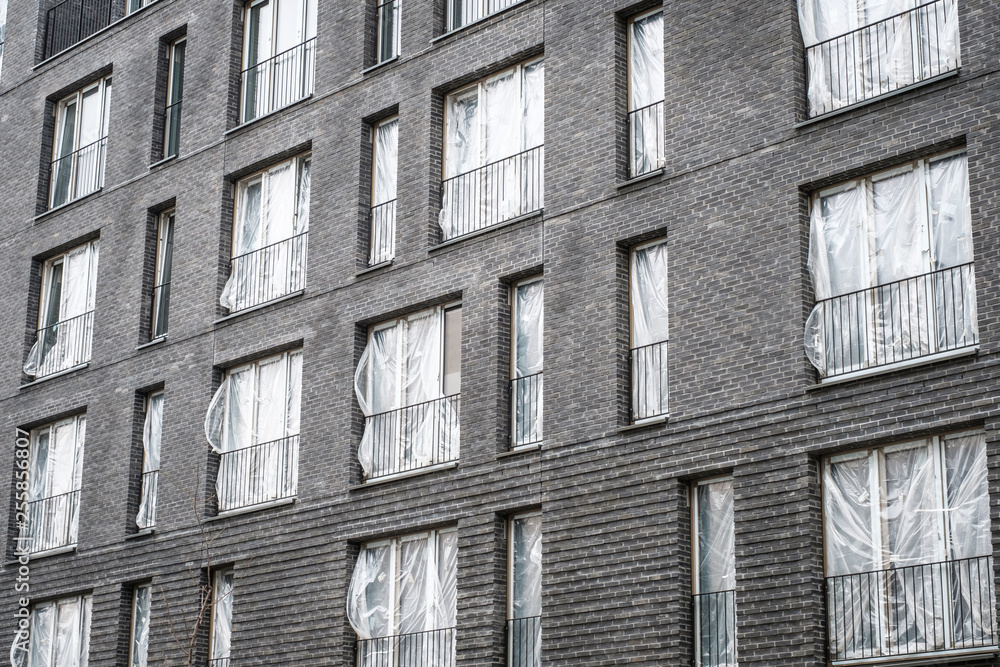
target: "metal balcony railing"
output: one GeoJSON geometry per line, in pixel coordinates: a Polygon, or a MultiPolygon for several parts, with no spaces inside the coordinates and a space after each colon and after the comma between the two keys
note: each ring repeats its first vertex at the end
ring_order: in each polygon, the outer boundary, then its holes
{"type": "Polygon", "coordinates": [[[21,528],[20,537],[24,539],[22,544],[31,554],[76,544],[79,508],[79,490],[74,491],[29,502],[26,509],[27,521],[21,528]]]}
{"type": "Polygon", "coordinates": [[[508,654],[507,667],[541,667],[541,616],[512,619],[507,620],[508,654]]]}
{"type": "Polygon", "coordinates": [[[831,577],[826,578],[827,609],[830,660],[837,661],[923,654],[953,650],[997,649],[993,556],[970,558],[831,577]]]}
{"type": "Polygon", "coordinates": [[[236,663],[231,662],[231,657],[226,657],[222,658],[218,658],[210,659],[208,662],[209,667],[231,667],[231,665],[236,663]]]}
{"type": "Polygon", "coordinates": [[[124,16],[125,3],[116,3],[111,0],[64,0],[51,8],[46,13],[44,45],[44,59],[47,59],[67,49],[124,16]]]}
{"type": "Polygon", "coordinates": [[[36,363],[35,378],[41,378],[88,362],[91,358],[93,317],[93,311],[87,311],[81,315],[61,321],[38,330],[37,334],[36,363]]]}
{"type": "Polygon", "coordinates": [[[512,411],[511,442],[512,447],[518,447],[541,442],[543,438],[542,429],[542,400],[543,378],[542,372],[510,380],[511,407],[512,411]]]}
{"type": "Polygon", "coordinates": [[[369,265],[373,266],[391,260],[394,256],[394,241],[396,210],[396,199],[372,207],[370,213],[370,244],[369,265]]]}
{"type": "Polygon", "coordinates": [[[970,263],[838,296],[818,302],[814,315],[817,319],[817,334],[825,367],[821,372],[821,377],[828,378],[870,368],[891,364],[976,345],[978,341],[974,264],[970,263]]]}
{"type": "Polygon", "coordinates": [[[455,628],[447,628],[421,632],[367,639],[359,639],[357,643],[357,667],[455,667],[455,628]]]}
{"type": "Polygon", "coordinates": [[[181,112],[182,106],[182,101],[178,101],[166,107],[164,118],[164,142],[163,159],[178,156],[181,112]]]}
{"type": "Polygon", "coordinates": [[[372,439],[373,459],[371,479],[408,471],[456,460],[458,456],[460,436],[459,412],[460,406],[460,394],[449,396],[373,415],[366,418],[366,427],[372,439]]]}
{"type": "Polygon", "coordinates": [[[168,330],[168,324],[170,293],[170,283],[166,282],[153,288],[151,316],[152,315],[150,334],[151,339],[159,338],[167,334],[168,330]]]}
{"type": "Polygon", "coordinates": [[[633,423],[641,420],[668,414],[667,397],[668,384],[667,380],[668,340],[630,349],[631,396],[631,419],[633,423]]]}
{"type": "Polygon", "coordinates": [[[105,136],[73,152],[53,160],[50,166],[50,208],[56,207],[97,191],[103,187],[104,168],[107,137],[105,136]]]}
{"type": "Polygon", "coordinates": [[[665,161],[664,112],[664,102],[660,101],[632,111],[628,115],[628,129],[630,172],[630,177],[637,177],[664,167],[665,161]]]}
{"type": "Polygon", "coordinates": [[[376,64],[390,60],[398,55],[398,45],[397,36],[399,16],[399,0],[387,0],[378,4],[376,9],[377,17],[377,37],[376,64]]]}
{"type": "Polygon", "coordinates": [[[296,496],[299,435],[293,435],[282,439],[251,446],[221,454],[217,481],[218,507],[219,512],[257,505],[296,496]]]}
{"type": "Polygon", "coordinates": [[[693,595],[695,630],[695,647],[696,663],[698,667],[735,667],[737,663],[736,638],[736,621],[735,590],[722,591],[693,595]]]}
{"type": "Polygon", "coordinates": [[[263,115],[287,106],[312,94],[314,83],[315,37],[243,70],[241,75],[243,96],[241,122],[245,123],[263,115]]]}
{"type": "Polygon", "coordinates": [[[441,221],[445,240],[460,237],[523,215],[542,210],[543,203],[544,146],[539,146],[442,181],[441,221]]]}
{"type": "Polygon", "coordinates": [[[455,30],[464,26],[501,11],[524,0],[448,0],[449,12],[448,30],[455,30]]]}
{"type": "Polygon", "coordinates": [[[231,302],[233,306],[230,311],[235,312],[271,301],[304,289],[306,284],[307,232],[300,234],[233,258],[231,264],[231,278],[233,282],[231,302]]]}
{"type": "Polygon", "coordinates": [[[826,113],[867,100],[957,69],[958,65],[958,31],[954,0],[935,0],[806,48],[810,81],[811,107],[826,113]]]}
{"type": "Polygon", "coordinates": [[[156,518],[156,502],[158,495],[158,470],[144,472],[142,476],[141,489],[140,510],[138,511],[136,522],[139,529],[143,530],[151,528],[155,526],[156,518]]]}

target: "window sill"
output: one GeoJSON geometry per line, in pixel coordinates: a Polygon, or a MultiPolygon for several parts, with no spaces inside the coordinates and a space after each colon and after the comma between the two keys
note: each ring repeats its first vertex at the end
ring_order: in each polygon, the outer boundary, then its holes
{"type": "Polygon", "coordinates": [[[89,366],[89,362],[88,362],[39,378],[27,383],[20,385],[19,389],[23,389],[37,385],[45,382],[86,368],[89,366]]]}
{"type": "Polygon", "coordinates": [[[442,250],[456,244],[476,238],[514,225],[518,223],[537,218],[543,217],[544,208],[539,210],[513,218],[509,220],[499,223],[450,239],[428,249],[430,253],[442,250]]]}
{"type": "Polygon", "coordinates": [[[208,522],[222,520],[229,517],[241,515],[294,504],[296,501],[296,497],[292,497],[279,499],[267,502],[223,511],[214,516],[206,517],[203,521],[208,522]]]}
{"type": "Polygon", "coordinates": [[[157,168],[173,161],[177,160],[179,154],[175,154],[168,157],[162,159],[149,165],[148,170],[153,170],[157,168]]]}
{"type": "MultiPolygon", "coordinates": [[[[63,546],[38,552],[34,552],[27,554],[29,562],[41,558],[49,557],[68,553],[75,552],[77,548],[77,544],[63,546]]],[[[19,564],[19,560],[8,561],[3,563],[3,567],[19,564]]]]}
{"type": "Polygon", "coordinates": [[[520,7],[525,4],[527,0],[520,0],[520,1],[491,14],[482,17],[474,21],[444,33],[430,40],[430,44],[434,45],[447,39],[455,35],[480,25],[489,20],[497,17],[509,12],[514,9],[520,7]]]}
{"type": "Polygon", "coordinates": [[[979,345],[958,349],[894,363],[856,371],[821,380],[818,384],[806,387],[811,391],[856,380],[924,365],[957,358],[978,355],[979,345]]]}
{"type": "Polygon", "coordinates": [[[349,487],[348,491],[356,491],[403,479],[425,475],[444,470],[457,468],[458,464],[457,460],[448,462],[437,464],[416,469],[384,476],[373,479],[362,484],[349,487]]]}
{"type": "Polygon", "coordinates": [[[866,106],[917,90],[922,88],[959,75],[961,68],[957,68],[946,73],[879,95],[875,97],[840,108],[795,124],[792,129],[802,129],[829,119],[846,114],[866,106]]]}
{"type": "Polygon", "coordinates": [[[502,460],[517,456],[521,454],[525,454],[533,452],[539,452],[542,448],[542,443],[539,442],[514,448],[507,451],[498,453],[496,456],[496,460],[502,460]]]}
{"type": "Polygon", "coordinates": [[[62,211],[79,204],[99,194],[103,191],[103,187],[85,195],[60,205],[54,208],[49,209],[33,218],[33,224],[38,224],[48,217],[62,211]]]}
{"type": "Polygon", "coordinates": [[[240,124],[224,132],[223,136],[226,138],[233,136],[279,114],[283,113],[293,108],[301,105],[313,99],[314,93],[310,94],[285,106],[240,124]]]}
{"type": "Polygon", "coordinates": [[[130,540],[134,540],[146,537],[155,534],[155,527],[151,527],[140,530],[137,532],[126,535],[124,539],[127,541],[130,540]]]}
{"type": "Polygon", "coordinates": [[[391,259],[368,267],[356,273],[355,278],[363,277],[387,268],[393,266],[393,260],[391,259]]]}
{"type": "Polygon", "coordinates": [[[143,350],[166,342],[167,338],[167,333],[161,336],[151,340],[148,342],[136,346],[136,351],[143,350]]]}
{"type": "Polygon", "coordinates": [[[396,62],[400,60],[400,55],[397,55],[389,59],[379,63],[362,70],[361,75],[364,76],[376,71],[386,66],[396,62]]]}
{"type": "Polygon", "coordinates": [[[865,658],[846,660],[834,660],[830,662],[834,667],[849,666],[876,665],[892,665],[896,667],[901,667],[905,665],[918,665],[939,664],[985,657],[1000,654],[1000,648],[996,645],[964,649],[955,649],[914,655],[896,656],[890,656],[879,658],[865,658]]]}
{"type": "Polygon", "coordinates": [[[617,428],[617,433],[625,433],[652,426],[661,425],[668,422],[669,418],[669,413],[667,414],[661,415],[644,419],[632,424],[621,426],[617,428]]]}
{"type": "Polygon", "coordinates": [[[665,172],[665,168],[662,167],[638,176],[633,177],[627,180],[618,183],[616,187],[620,190],[642,182],[652,180],[662,176],[665,172]]]}
{"type": "Polygon", "coordinates": [[[259,304],[230,314],[221,318],[214,320],[212,324],[217,325],[223,324],[240,317],[263,309],[275,305],[294,299],[303,295],[306,291],[303,289],[264,303],[259,304]]]}

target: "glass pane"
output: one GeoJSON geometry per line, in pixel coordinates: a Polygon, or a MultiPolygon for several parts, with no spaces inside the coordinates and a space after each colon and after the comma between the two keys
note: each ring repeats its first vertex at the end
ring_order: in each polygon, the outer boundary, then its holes
{"type": "Polygon", "coordinates": [[[521,618],[539,616],[541,612],[541,594],[542,540],[541,514],[514,518],[512,522],[511,550],[512,568],[511,595],[511,618],[521,618]]]}
{"type": "Polygon", "coordinates": [[[449,396],[460,392],[461,352],[461,307],[456,307],[445,311],[444,318],[444,395],[449,396]]]}

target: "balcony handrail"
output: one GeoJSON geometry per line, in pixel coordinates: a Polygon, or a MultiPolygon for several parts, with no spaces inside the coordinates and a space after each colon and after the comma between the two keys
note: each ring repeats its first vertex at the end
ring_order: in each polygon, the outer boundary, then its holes
{"type": "Polygon", "coordinates": [[[363,639],[359,637],[357,641],[357,667],[388,667],[397,663],[422,667],[452,667],[455,663],[455,627],[449,627],[395,635],[387,635],[363,639]]]}
{"type": "Polygon", "coordinates": [[[540,403],[542,402],[542,386],[543,370],[532,374],[511,378],[509,382],[510,401],[512,422],[511,426],[510,443],[512,448],[522,447],[543,441],[543,429],[541,423],[540,403]],[[519,387],[525,387],[524,391],[528,394],[524,403],[519,402],[519,387]]]}
{"type": "Polygon", "coordinates": [[[814,49],[843,38],[843,37],[864,31],[880,24],[895,20],[907,14],[918,12],[920,10],[936,4],[943,4],[945,0],[930,0],[929,2],[904,10],[898,13],[879,20],[829,38],[825,40],[806,47],[809,50],[814,49]]]}
{"type": "Polygon", "coordinates": [[[50,502],[62,498],[76,495],[80,493],[80,489],[75,489],[75,490],[31,500],[27,502],[27,506],[30,507],[43,503],[50,502]]]}
{"type": "Polygon", "coordinates": [[[301,42],[285,50],[255,64],[241,71],[241,76],[253,70],[260,68],[273,62],[294,51],[314,42],[316,41],[316,37],[312,37],[301,42]]]}
{"type": "Polygon", "coordinates": [[[234,449],[220,453],[216,487],[219,512],[254,506],[294,497],[297,492],[297,476],[299,435],[295,434],[281,438],[234,449]]]}
{"type": "Polygon", "coordinates": [[[67,50],[91,35],[105,28],[126,15],[115,11],[116,3],[112,0],[100,0],[94,4],[98,10],[102,10],[106,4],[107,8],[107,13],[95,13],[97,20],[93,22],[92,29],[84,33],[84,22],[85,0],[62,0],[46,11],[44,47],[44,58],[48,59],[67,50]],[[74,7],[69,7],[78,17],[75,30],[69,31],[73,41],[67,43],[57,50],[53,45],[57,12],[61,11],[64,6],[69,6],[74,2],[79,2],[79,12],[74,7]]]}
{"type": "Polygon", "coordinates": [[[38,329],[37,332],[39,335],[48,330],[57,329],[61,326],[67,329],[66,325],[77,320],[90,317],[95,311],[92,309],[73,317],[64,319],[54,323],[38,329]]]}
{"type": "Polygon", "coordinates": [[[629,352],[630,396],[630,416],[633,423],[667,414],[668,410],[666,391],[668,360],[669,351],[668,347],[669,339],[631,348],[629,352]]]}
{"type": "Polygon", "coordinates": [[[377,11],[381,11],[386,5],[395,4],[400,0],[386,0],[383,2],[381,2],[376,5],[376,9],[377,11]]]}
{"type": "Polygon", "coordinates": [[[889,282],[876,285],[837,295],[816,301],[817,306],[825,303],[856,296],[876,290],[882,290],[908,282],[919,279],[929,278],[935,275],[967,268],[974,267],[975,262],[970,262],[953,266],[889,282]]]}
{"type": "Polygon", "coordinates": [[[630,353],[633,354],[640,352],[644,350],[663,345],[670,341],[667,339],[644,345],[630,348],[630,353]]]}
{"type": "Polygon", "coordinates": [[[691,596],[694,613],[696,657],[694,662],[700,667],[719,667],[736,664],[738,651],[736,641],[736,589],[696,593],[691,596]]]}
{"type": "Polygon", "coordinates": [[[67,546],[75,542],[76,523],[74,520],[78,515],[80,488],[75,490],[26,502],[25,512],[27,519],[20,526],[20,537],[32,540],[26,547],[31,554],[67,546]],[[62,511],[50,517],[49,505],[55,508],[64,505],[62,511]]]}
{"type": "Polygon", "coordinates": [[[507,640],[507,667],[540,667],[541,663],[540,657],[541,647],[542,615],[507,618],[506,624],[507,640]]]}
{"type": "Polygon", "coordinates": [[[396,198],[373,205],[369,212],[369,265],[372,266],[390,260],[394,254],[394,233],[396,213],[396,198]]]}
{"type": "Polygon", "coordinates": [[[308,235],[308,231],[305,231],[261,247],[232,257],[231,262],[248,257],[255,254],[265,252],[277,246],[299,239],[308,235]]]}
{"type": "Polygon", "coordinates": [[[262,448],[286,441],[299,438],[299,434],[291,434],[281,438],[252,444],[228,450],[219,454],[222,457],[256,448],[262,448]]]}
{"type": "Polygon", "coordinates": [[[103,135],[103,136],[94,141],[71,152],[53,159],[51,163],[53,165],[64,160],[73,158],[78,155],[94,147],[107,141],[108,135],[103,135]]]}
{"type": "Polygon", "coordinates": [[[452,181],[489,168],[494,166],[528,154],[543,148],[545,144],[540,144],[536,146],[519,152],[506,157],[489,162],[465,172],[449,177],[443,179],[441,184],[446,184],[452,181]]]}
{"type": "Polygon", "coordinates": [[[405,410],[409,410],[419,408],[450,399],[458,398],[461,393],[456,393],[454,394],[446,395],[418,403],[404,405],[399,407],[390,409],[379,413],[374,413],[366,417],[366,419],[372,419],[405,410]]]}
{"type": "Polygon", "coordinates": [[[158,477],[159,469],[144,472],[141,479],[140,498],[140,510],[137,514],[137,524],[140,530],[148,529],[156,525],[156,500],[158,493],[158,477]],[[141,503],[147,500],[151,501],[145,507],[141,507],[141,503]]]}
{"type": "Polygon", "coordinates": [[[651,109],[658,106],[663,106],[665,102],[665,99],[661,99],[651,103],[644,106],[629,110],[628,115],[631,117],[636,114],[642,113],[651,109]]]}

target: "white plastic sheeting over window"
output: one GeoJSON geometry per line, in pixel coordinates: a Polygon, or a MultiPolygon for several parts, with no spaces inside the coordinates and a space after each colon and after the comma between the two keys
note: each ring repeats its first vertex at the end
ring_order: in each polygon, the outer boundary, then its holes
{"type": "Polygon", "coordinates": [[[377,125],[374,130],[374,142],[370,255],[368,264],[373,265],[391,260],[394,256],[394,244],[396,209],[395,202],[397,194],[398,118],[393,118],[377,125]]]}
{"type": "Polygon", "coordinates": [[[642,419],[667,413],[667,348],[668,334],[667,241],[661,240],[634,249],[631,254],[630,278],[631,332],[632,343],[632,403],[633,419],[642,419]]]}
{"type": "Polygon", "coordinates": [[[978,341],[975,283],[971,265],[973,255],[966,155],[962,153],[929,160],[923,160],[889,172],[854,181],[819,193],[812,202],[808,266],[818,303],[806,321],[805,348],[809,360],[824,374],[835,374],[973,344],[978,341]],[[861,290],[892,283],[893,287],[857,294],[861,290]],[[905,280],[953,268],[918,281],[905,280]]]}
{"type": "Polygon", "coordinates": [[[99,254],[99,240],[94,240],[48,260],[43,264],[38,337],[30,351],[23,368],[25,374],[31,376],[46,376],[85,363],[91,358],[93,314],[96,297],[96,282],[99,254]]]}
{"type": "Polygon", "coordinates": [[[220,511],[292,496],[296,494],[298,437],[300,425],[302,351],[291,351],[230,370],[211,401],[204,424],[206,436],[213,450],[222,455],[216,487],[220,511]]]}
{"type": "Polygon", "coordinates": [[[80,415],[32,430],[30,439],[27,521],[19,534],[29,551],[34,553],[75,544],[77,539],[79,492],[82,487],[82,479],[86,416],[80,415]]]}
{"type": "Polygon", "coordinates": [[[374,667],[392,663],[392,651],[402,654],[419,655],[421,667],[447,667],[454,664],[454,642],[435,640],[422,633],[455,628],[456,619],[457,529],[445,529],[365,544],[361,548],[348,591],[347,608],[348,618],[360,640],[398,636],[399,642],[361,642],[358,653],[358,667],[374,667]],[[408,647],[408,642],[420,647],[414,650],[408,647]]]}
{"type": "Polygon", "coordinates": [[[150,612],[151,608],[151,585],[145,584],[135,588],[133,596],[132,622],[129,667],[147,667],[148,661],[150,612]]]}
{"type": "Polygon", "coordinates": [[[458,415],[451,401],[437,400],[458,393],[460,360],[451,361],[460,351],[460,307],[450,306],[421,311],[373,328],[355,373],[355,392],[363,413],[367,417],[364,432],[357,456],[367,478],[457,458],[459,445],[458,415]],[[406,411],[400,409],[424,404],[423,409],[406,411]]]}
{"type": "Polygon", "coordinates": [[[155,523],[155,515],[158,490],[158,475],[160,456],[160,449],[162,434],[162,419],[164,395],[162,391],[148,395],[147,406],[143,432],[143,455],[141,493],[140,504],[136,518],[136,523],[140,529],[151,528],[155,523]]]}
{"type": "Polygon", "coordinates": [[[311,156],[302,156],[271,167],[263,172],[241,180],[237,183],[236,214],[232,245],[232,270],[220,298],[220,304],[234,312],[275,299],[305,287],[306,261],[305,235],[309,226],[309,205],[311,178],[311,156]]]}
{"type": "Polygon", "coordinates": [[[449,31],[458,29],[523,1],[524,0],[447,0],[448,14],[448,19],[447,23],[449,31]]]}
{"type": "Polygon", "coordinates": [[[664,84],[663,14],[661,9],[632,19],[629,29],[629,95],[628,99],[629,119],[630,166],[633,177],[664,167],[664,120],[663,116],[664,84]]]}
{"type": "Polygon", "coordinates": [[[212,593],[213,597],[211,633],[210,660],[226,660],[230,658],[233,615],[234,573],[231,569],[215,573],[212,593]]]}
{"type": "Polygon", "coordinates": [[[2,73],[3,55],[4,50],[7,7],[7,0],[0,0],[0,73],[2,73]]]}
{"type": "Polygon", "coordinates": [[[543,368],[544,292],[543,281],[541,277],[520,282],[514,287],[512,376],[514,381],[513,402],[513,446],[517,446],[542,441],[543,388],[542,375],[543,368]]]}
{"type": "Polygon", "coordinates": [[[735,667],[737,661],[735,607],[735,548],[733,483],[731,479],[704,481],[695,486],[695,591],[697,664],[703,667],[735,667]]]}
{"type": "Polygon", "coordinates": [[[798,0],[799,23],[807,55],[810,117],[820,115],[956,68],[960,58],[957,4],[955,0],[945,0],[917,12],[905,13],[924,4],[926,0],[798,0]],[[891,17],[898,17],[877,26],[873,25],[891,17]]]}
{"type": "Polygon", "coordinates": [[[32,608],[30,615],[29,644],[26,652],[18,637],[12,647],[10,659],[13,667],[88,667],[92,597],[87,595],[38,604],[32,608]]]}
{"type": "Polygon", "coordinates": [[[847,658],[900,652],[900,646],[919,644],[922,651],[945,650],[961,645],[960,639],[980,641],[996,632],[992,622],[994,603],[992,566],[982,568],[954,565],[955,571],[947,575],[948,568],[915,567],[931,564],[992,555],[985,435],[973,432],[926,439],[832,457],[824,461],[823,482],[827,577],[837,577],[829,587],[828,611],[836,623],[831,633],[832,650],[847,658]],[[850,576],[885,570],[895,570],[899,585],[887,586],[869,576],[850,576]]]}
{"type": "Polygon", "coordinates": [[[512,517],[510,524],[510,545],[509,562],[510,566],[509,635],[509,664],[526,667],[541,665],[541,625],[542,527],[542,517],[540,511],[512,517]]]}

